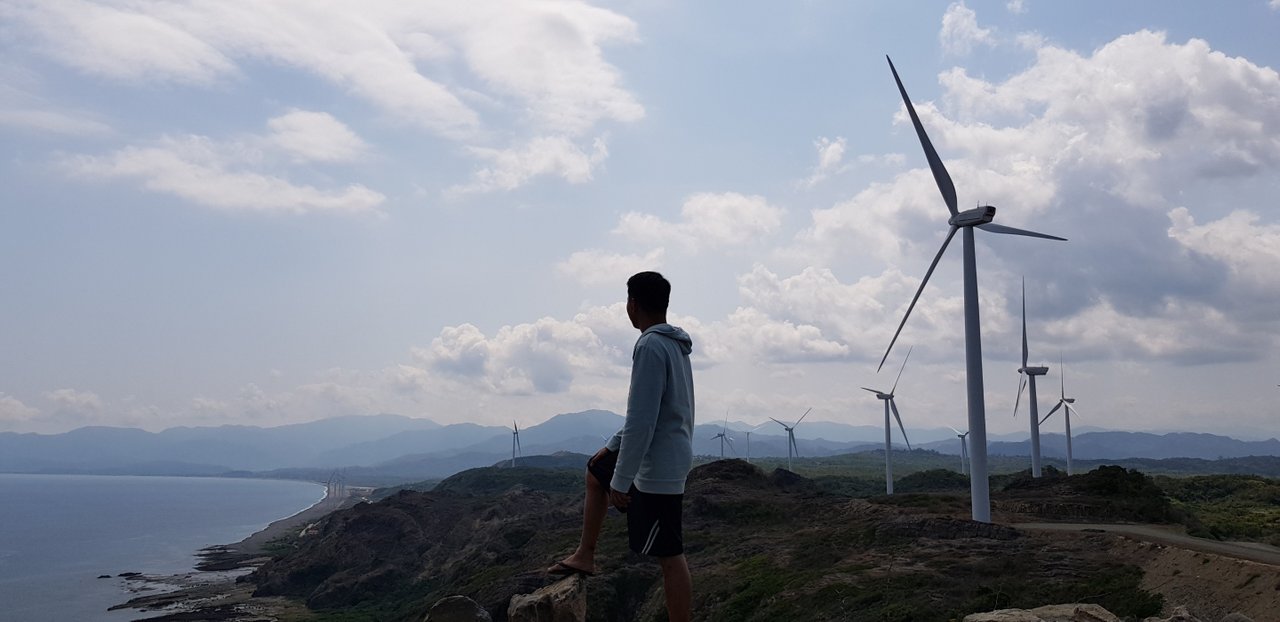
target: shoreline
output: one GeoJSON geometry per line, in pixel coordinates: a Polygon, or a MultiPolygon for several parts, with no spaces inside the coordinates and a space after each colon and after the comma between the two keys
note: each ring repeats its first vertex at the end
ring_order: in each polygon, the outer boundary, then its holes
{"type": "Polygon", "coordinates": [[[125,580],[138,588],[125,588],[137,596],[109,608],[113,610],[131,609],[141,614],[153,614],[146,621],[171,622],[195,620],[233,621],[243,619],[259,619],[267,611],[289,611],[303,606],[281,598],[253,598],[254,586],[237,580],[272,558],[266,547],[274,540],[298,531],[322,519],[329,514],[363,500],[364,488],[349,488],[347,496],[339,500],[329,493],[312,505],[294,514],[274,521],[238,542],[205,547],[195,554],[199,560],[191,571],[167,576],[135,574],[125,580]],[[158,590],[162,591],[140,595],[144,591],[158,590]]]}

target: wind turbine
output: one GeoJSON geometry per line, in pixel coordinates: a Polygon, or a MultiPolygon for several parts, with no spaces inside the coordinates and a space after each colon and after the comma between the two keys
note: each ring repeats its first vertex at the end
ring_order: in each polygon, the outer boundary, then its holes
{"type": "Polygon", "coordinates": [[[965,466],[968,459],[967,441],[968,431],[961,433],[958,429],[951,427],[960,441],[961,447],[961,469],[960,471],[962,475],[966,474],[966,470],[965,466]]]}
{"type": "Polygon", "coordinates": [[[746,439],[746,461],[750,464],[750,435],[761,427],[766,424],[760,424],[753,428],[744,432],[746,439]]]}
{"type": "Polygon", "coordinates": [[[963,260],[967,390],[969,429],[972,434],[973,450],[971,457],[971,489],[972,519],[982,522],[991,522],[991,513],[987,467],[987,452],[977,277],[973,228],[979,228],[994,233],[1019,235],[1058,240],[1062,238],[995,224],[993,220],[996,210],[994,206],[981,206],[962,212],[958,211],[955,187],[939,156],[929,140],[891,60],[886,57],[929,164],[931,171],[951,215],[948,221],[950,228],[941,248],[928,269],[881,362],[882,367],[928,280],[956,232],[963,229],[963,260]]]}
{"type": "Polygon", "coordinates": [[[910,450],[910,445],[898,411],[894,397],[894,393],[912,349],[909,349],[892,389],[888,393],[865,387],[862,388],[875,394],[877,398],[884,401],[885,440],[885,482],[887,495],[893,495],[893,482],[891,464],[891,435],[890,414],[891,408],[893,416],[897,421],[905,441],[910,450]]]}
{"type": "Polygon", "coordinates": [[[1025,294],[1025,277],[1022,286],[1022,367],[1018,370],[1020,377],[1018,392],[1013,413],[1015,418],[1023,389],[1029,383],[1030,432],[1032,471],[1032,478],[1041,478],[1041,453],[1039,429],[1039,416],[1036,383],[1036,377],[1046,375],[1049,370],[1048,366],[1028,367],[1028,345],[1026,323],[1025,294]]]}
{"type": "Polygon", "coordinates": [[[788,437],[788,470],[792,471],[792,455],[793,449],[795,457],[799,457],[798,447],[795,440],[794,430],[813,408],[808,408],[802,416],[796,423],[789,426],[775,418],[770,417],[770,419],[782,426],[786,430],[788,437]]]}
{"type": "Polygon", "coordinates": [[[728,441],[731,450],[733,449],[732,442],[732,438],[727,435],[727,423],[728,411],[726,410],[725,422],[721,432],[711,438],[720,440],[720,458],[723,460],[725,456],[724,451],[725,442],[728,441]]]}
{"type": "Polygon", "coordinates": [[[514,419],[513,421],[513,441],[512,452],[511,467],[514,468],[517,455],[520,451],[519,432],[518,425],[514,419]]]}
{"type": "Polygon", "coordinates": [[[1070,419],[1071,413],[1075,410],[1074,406],[1075,398],[1069,398],[1065,396],[1065,370],[1060,361],[1061,375],[1060,373],[1061,385],[1061,390],[1060,399],[1057,405],[1046,414],[1044,418],[1040,420],[1041,424],[1061,408],[1064,409],[1065,432],[1066,436],[1067,470],[1069,476],[1073,474],[1072,450],[1072,440],[1070,424],[1070,419]]]}

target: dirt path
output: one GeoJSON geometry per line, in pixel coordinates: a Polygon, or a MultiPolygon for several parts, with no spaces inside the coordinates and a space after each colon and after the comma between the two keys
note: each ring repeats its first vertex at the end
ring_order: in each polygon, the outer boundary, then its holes
{"type": "Polygon", "coordinates": [[[1280,567],[1280,548],[1258,543],[1217,541],[1188,536],[1178,528],[1152,525],[1130,524],[1035,523],[1016,523],[1011,526],[1020,529],[1056,531],[1081,531],[1096,530],[1126,535],[1137,539],[1169,545],[1190,550],[1216,554],[1228,557],[1256,562],[1280,567]]]}

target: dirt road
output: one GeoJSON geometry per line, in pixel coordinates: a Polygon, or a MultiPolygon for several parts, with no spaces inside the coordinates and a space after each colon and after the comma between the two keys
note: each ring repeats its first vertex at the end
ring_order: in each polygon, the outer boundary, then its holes
{"type": "Polygon", "coordinates": [[[1176,527],[1134,524],[1032,523],[1016,523],[1011,525],[1017,529],[1051,531],[1079,531],[1096,530],[1125,535],[1137,539],[1173,546],[1190,550],[1209,553],[1276,566],[1280,566],[1280,548],[1258,543],[1216,541],[1186,535],[1176,527]]]}

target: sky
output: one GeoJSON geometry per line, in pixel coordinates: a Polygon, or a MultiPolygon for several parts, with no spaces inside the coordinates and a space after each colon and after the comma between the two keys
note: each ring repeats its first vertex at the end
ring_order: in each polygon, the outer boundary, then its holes
{"type": "Polygon", "coordinates": [[[1020,282],[1025,276],[1031,361],[1051,367],[1038,388],[1042,413],[1066,390],[1079,408],[1073,424],[1124,430],[1213,432],[1251,439],[1280,436],[1280,46],[1280,0],[1204,3],[1003,0],[992,2],[529,2],[0,0],[0,431],[56,433],[87,425],[161,428],[233,424],[271,426],[353,414],[394,413],[446,422],[534,425],[556,414],[600,407],[624,413],[633,330],[623,310],[628,275],[658,269],[674,283],[669,319],[692,334],[699,422],[800,417],[870,426],[882,422],[881,402],[858,387],[888,388],[911,347],[896,399],[908,428],[966,426],[960,244],[949,247],[882,372],[875,368],[947,230],[946,211],[884,59],[890,55],[966,206],[994,204],[998,223],[1069,237],[1068,243],[976,232],[988,428],[993,435],[1027,429],[1026,411],[1012,416],[1020,362],[1020,282]]]}

